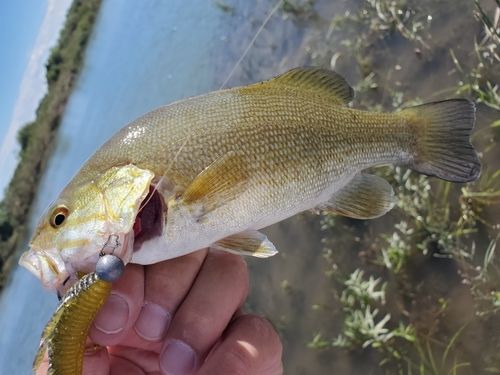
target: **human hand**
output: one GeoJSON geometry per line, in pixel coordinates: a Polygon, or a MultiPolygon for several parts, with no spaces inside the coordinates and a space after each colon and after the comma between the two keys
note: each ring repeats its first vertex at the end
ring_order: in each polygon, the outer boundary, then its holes
{"type": "MultiPolygon", "coordinates": [[[[110,297],[96,317],[89,333],[90,340],[104,347],[85,355],[83,374],[101,375],[116,374],[171,374],[278,375],[283,373],[281,358],[282,347],[277,333],[268,321],[258,316],[244,313],[241,308],[247,296],[249,283],[246,264],[239,256],[224,252],[209,252],[205,249],[171,260],[147,266],[129,264],[125,268],[125,272],[121,279],[114,284],[110,297]]],[[[48,363],[44,362],[36,374],[46,374],[48,363]]]]}

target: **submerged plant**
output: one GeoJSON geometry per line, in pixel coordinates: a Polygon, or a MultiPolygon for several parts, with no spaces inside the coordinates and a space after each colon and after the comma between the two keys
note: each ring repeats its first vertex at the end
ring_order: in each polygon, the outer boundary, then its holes
{"type": "MultiPolygon", "coordinates": [[[[474,40],[474,56],[476,60],[473,66],[468,66],[461,64],[455,54],[454,50],[450,48],[450,52],[457,71],[461,74],[461,78],[456,88],[456,93],[461,94],[465,92],[472,96],[477,104],[482,103],[491,108],[500,112],[500,100],[499,85],[492,82],[500,73],[500,0],[495,0],[497,5],[493,15],[489,15],[483,8],[477,0],[474,1],[477,9],[475,15],[480,22],[484,31],[484,38],[478,43],[474,40]]],[[[495,120],[489,125],[492,127],[500,127],[500,120],[495,120]]]]}
{"type": "MultiPolygon", "coordinates": [[[[330,232],[323,241],[327,247],[323,254],[330,265],[327,274],[334,282],[338,291],[333,294],[342,304],[344,315],[342,333],[327,336],[323,333],[315,334],[308,347],[325,350],[334,347],[358,349],[357,354],[366,348],[376,348],[382,355],[382,364],[390,362],[384,369],[388,375],[395,367],[398,374],[446,374],[499,373],[499,364],[492,355],[500,344],[500,340],[488,337],[482,347],[491,356],[477,359],[463,345],[469,325],[452,321],[443,323],[456,305],[450,290],[462,289],[472,303],[470,309],[483,319],[490,319],[497,327],[500,308],[500,270],[496,246],[500,234],[500,222],[495,222],[496,212],[490,212],[500,200],[500,171],[484,167],[479,181],[461,186],[419,175],[403,167],[386,167],[377,169],[375,173],[389,181],[395,192],[396,206],[385,220],[392,223],[382,228],[378,225],[353,225],[351,245],[341,242],[346,249],[360,246],[359,259],[366,262],[349,275],[343,274],[341,264],[347,255],[331,249],[340,248],[338,237],[342,236],[344,219],[326,215],[322,217],[321,228],[330,232]],[[446,264],[449,283],[433,294],[429,281],[444,276],[427,276],[420,267],[433,266],[446,264]],[[386,295],[386,288],[394,293],[386,295]]],[[[421,99],[407,101],[415,93],[399,81],[391,81],[391,71],[403,69],[380,54],[380,44],[389,53],[393,35],[415,42],[415,60],[422,59],[422,68],[441,66],[447,69],[445,88],[429,96],[434,97],[445,95],[465,96],[477,102],[478,117],[474,142],[485,133],[495,132],[481,123],[500,128],[500,91],[499,87],[500,65],[500,0],[491,0],[489,8],[479,1],[463,1],[456,4],[469,11],[468,25],[472,24],[474,15],[479,22],[480,36],[464,32],[460,37],[465,39],[460,50],[452,43],[431,46],[437,38],[430,43],[431,21],[436,15],[423,9],[431,2],[394,0],[364,0],[360,6],[333,18],[325,39],[334,38],[335,30],[345,37],[342,43],[344,50],[332,52],[330,63],[332,67],[345,61],[356,61],[361,78],[355,89],[360,93],[357,104],[369,110],[396,109],[421,104],[421,99]],[[446,56],[450,50],[452,60],[432,61],[435,51],[446,56]],[[484,122],[485,114],[495,112],[492,122],[484,122]],[[417,48],[434,50],[417,55],[417,48]]],[[[497,146],[495,135],[483,150],[480,157],[497,146]]],[[[311,54],[320,61],[321,52],[311,54]]]]}
{"type": "Polygon", "coordinates": [[[408,229],[406,221],[403,221],[395,225],[396,231],[391,235],[381,235],[388,241],[388,247],[382,248],[381,251],[384,265],[390,270],[397,274],[402,268],[408,258],[411,251],[411,246],[408,242],[408,238],[414,233],[414,229],[408,229]]]}
{"type": "Polygon", "coordinates": [[[409,342],[415,341],[414,328],[410,325],[404,325],[401,321],[396,328],[392,329],[387,326],[391,319],[391,314],[387,313],[382,319],[378,317],[379,309],[374,305],[384,305],[386,300],[385,291],[387,283],[380,284],[382,279],[371,276],[367,281],[364,277],[364,271],[357,268],[344,282],[345,288],[340,299],[343,304],[346,315],[344,322],[343,333],[333,340],[324,340],[319,332],[308,345],[308,347],[318,349],[329,347],[340,347],[350,349],[371,347],[375,348],[399,360],[402,356],[398,350],[394,339],[401,338],[409,342]]]}
{"type": "Polygon", "coordinates": [[[347,287],[342,294],[341,301],[346,304],[350,308],[354,308],[358,303],[362,308],[369,307],[372,302],[378,302],[385,305],[385,290],[387,286],[387,282],[382,284],[379,290],[376,290],[377,285],[381,282],[382,278],[375,279],[372,275],[368,280],[364,280],[363,275],[364,275],[364,271],[360,269],[356,269],[343,284],[347,287]]]}
{"type": "Polygon", "coordinates": [[[424,47],[430,50],[430,47],[424,40],[420,34],[423,30],[428,29],[433,18],[429,14],[425,19],[421,19],[415,16],[415,12],[409,8],[409,2],[406,0],[367,0],[367,3],[372,7],[373,12],[369,12],[365,9],[360,13],[365,17],[369,17],[370,21],[370,29],[374,31],[397,31],[405,38],[411,41],[415,41],[424,47]]]}

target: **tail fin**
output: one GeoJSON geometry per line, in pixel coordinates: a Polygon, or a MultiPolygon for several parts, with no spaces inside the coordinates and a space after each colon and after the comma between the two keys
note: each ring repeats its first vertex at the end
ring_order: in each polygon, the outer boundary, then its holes
{"type": "Polygon", "coordinates": [[[453,182],[466,182],[475,180],[480,176],[481,168],[476,151],[470,142],[470,136],[475,120],[475,104],[467,99],[453,99],[430,103],[402,110],[401,114],[410,115],[410,121],[417,135],[416,154],[412,163],[409,167],[421,173],[453,182]]]}

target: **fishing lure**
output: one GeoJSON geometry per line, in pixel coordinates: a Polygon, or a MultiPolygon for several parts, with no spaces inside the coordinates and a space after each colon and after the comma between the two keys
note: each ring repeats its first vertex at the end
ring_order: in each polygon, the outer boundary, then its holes
{"type": "Polygon", "coordinates": [[[33,371],[36,372],[42,361],[46,350],[48,349],[49,364],[48,375],[81,375],[83,368],[83,360],[87,337],[90,326],[94,318],[110,294],[112,283],[120,278],[124,271],[124,263],[120,258],[114,255],[102,255],[96,266],[96,271],[84,276],[68,290],[61,300],[54,313],[44,329],[42,335],[42,342],[35,357],[33,364],[33,371]]]}

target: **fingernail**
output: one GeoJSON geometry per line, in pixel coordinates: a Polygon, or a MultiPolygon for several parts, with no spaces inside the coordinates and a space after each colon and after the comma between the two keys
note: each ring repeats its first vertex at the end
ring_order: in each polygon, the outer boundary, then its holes
{"type": "Polygon", "coordinates": [[[127,321],[129,313],[129,308],[127,303],[123,297],[112,293],[99,312],[94,320],[94,324],[97,329],[107,334],[114,334],[123,330],[127,321]]]}
{"type": "Polygon", "coordinates": [[[145,303],[142,307],[140,314],[134,326],[136,333],[143,338],[150,341],[157,341],[163,338],[169,325],[170,317],[168,313],[159,305],[152,303],[145,303]]]}
{"type": "Polygon", "coordinates": [[[160,366],[163,372],[169,375],[185,375],[190,373],[193,368],[195,360],[195,354],[192,348],[183,342],[178,340],[171,340],[161,354],[160,362],[160,366]]]}

